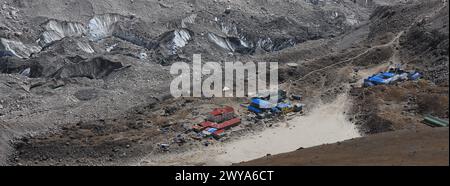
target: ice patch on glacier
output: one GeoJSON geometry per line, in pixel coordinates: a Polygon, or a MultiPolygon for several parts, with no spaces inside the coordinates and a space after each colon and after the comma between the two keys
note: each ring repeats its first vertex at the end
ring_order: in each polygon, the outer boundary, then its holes
{"type": "Polygon", "coordinates": [[[39,45],[42,47],[46,46],[56,41],[58,41],[66,37],[80,37],[86,34],[87,31],[84,25],[80,23],[55,20],[50,20],[43,26],[45,30],[41,35],[38,41],[39,45]]]}
{"type": "Polygon", "coordinates": [[[37,53],[41,51],[43,49],[39,46],[37,46],[30,44],[25,44],[20,41],[10,40],[11,39],[0,38],[0,50],[5,51],[7,51],[20,58],[27,59],[34,53],[37,53]]]}
{"type": "Polygon", "coordinates": [[[114,28],[116,23],[120,21],[122,18],[122,16],[115,14],[106,14],[102,15],[97,15],[92,18],[89,22],[88,26],[89,38],[92,41],[97,41],[111,36],[114,32],[114,28]]]}
{"type": "Polygon", "coordinates": [[[175,30],[167,33],[161,37],[160,42],[160,47],[164,50],[167,55],[175,55],[180,52],[181,49],[187,45],[192,38],[192,34],[189,30],[185,29],[177,29],[175,30]]]}

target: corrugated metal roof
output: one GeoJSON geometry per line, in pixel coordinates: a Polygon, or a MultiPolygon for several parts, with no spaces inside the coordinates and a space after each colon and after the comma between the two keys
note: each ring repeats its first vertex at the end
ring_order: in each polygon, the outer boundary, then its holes
{"type": "Polygon", "coordinates": [[[264,109],[268,109],[273,107],[273,103],[272,105],[270,102],[260,99],[252,99],[252,103],[259,106],[259,108],[264,109]]]}
{"type": "Polygon", "coordinates": [[[219,108],[215,109],[211,112],[209,113],[214,116],[220,115],[226,113],[234,112],[234,108],[227,106],[223,108],[219,108]]]}
{"type": "Polygon", "coordinates": [[[240,118],[236,118],[229,120],[220,124],[214,126],[214,128],[220,129],[224,129],[227,128],[232,127],[240,123],[241,122],[240,118]]]}
{"type": "Polygon", "coordinates": [[[201,122],[200,126],[205,127],[212,127],[216,124],[209,121],[206,121],[202,123],[201,122]]]}

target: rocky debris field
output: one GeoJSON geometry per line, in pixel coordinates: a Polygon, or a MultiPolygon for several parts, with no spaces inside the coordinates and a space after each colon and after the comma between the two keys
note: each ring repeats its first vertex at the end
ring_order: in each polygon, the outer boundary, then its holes
{"type": "Polygon", "coordinates": [[[409,82],[396,86],[382,86],[367,88],[354,88],[350,94],[354,97],[355,104],[353,108],[354,118],[357,125],[361,126],[361,129],[364,133],[373,134],[390,131],[405,129],[417,130],[430,127],[423,124],[424,116],[430,114],[442,118],[448,118],[448,87],[440,87],[426,81],[421,81],[417,82],[409,82]]]}
{"type": "MultiPolygon", "coordinates": [[[[40,2],[29,0],[0,0],[0,101],[0,165],[130,165],[145,156],[184,152],[204,147],[202,143],[191,139],[187,131],[193,124],[199,124],[207,111],[219,106],[230,105],[237,109],[244,99],[173,99],[169,93],[171,63],[182,61],[191,63],[193,54],[202,54],[202,60],[222,62],[239,61],[278,61],[281,87],[303,97],[309,111],[319,102],[333,102],[340,94],[349,94],[352,106],[348,117],[364,135],[401,130],[428,130],[421,120],[426,114],[448,119],[448,2],[444,0],[422,1],[347,0],[331,1],[302,0],[272,1],[244,0],[240,1],[214,0],[183,1],[167,0],[102,1],[86,0],[47,0],[40,2]],[[380,66],[397,65],[423,72],[423,80],[392,85],[361,88],[359,82],[380,66]],[[159,144],[172,144],[170,152],[161,152],[159,144]]],[[[258,131],[271,126],[273,122],[257,125],[246,119],[248,114],[241,109],[238,114],[245,120],[238,132],[258,131]]]]}

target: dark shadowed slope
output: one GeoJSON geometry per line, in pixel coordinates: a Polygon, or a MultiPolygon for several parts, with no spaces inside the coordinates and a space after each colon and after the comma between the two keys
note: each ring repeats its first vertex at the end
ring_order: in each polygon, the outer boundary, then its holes
{"type": "Polygon", "coordinates": [[[375,165],[379,166],[384,165],[420,165],[418,166],[430,165],[449,166],[449,132],[448,128],[431,128],[418,131],[410,130],[406,130],[384,133],[334,144],[320,146],[307,149],[300,149],[294,152],[267,157],[244,163],[240,165],[273,165],[290,166],[313,165],[375,165]]]}

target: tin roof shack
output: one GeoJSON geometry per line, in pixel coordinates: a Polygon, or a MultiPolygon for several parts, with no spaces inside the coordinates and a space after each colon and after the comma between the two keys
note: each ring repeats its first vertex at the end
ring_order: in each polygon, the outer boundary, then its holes
{"type": "Polygon", "coordinates": [[[236,117],[234,112],[234,108],[227,106],[223,108],[217,108],[212,111],[213,112],[208,113],[208,117],[207,120],[213,122],[217,123],[221,123],[228,120],[232,119],[236,117]]]}
{"type": "Polygon", "coordinates": [[[226,131],[222,129],[222,130],[215,131],[213,134],[213,137],[217,140],[221,139],[222,138],[226,135],[225,132],[226,131]]]}
{"type": "Polygon", "coordinates": [[[255,97],[251,99],[251,103],[250,104],[247,108],[250,112],[257,114],[258,118],[261,119],[267,118],[276,116],[280,114],[285,114],[293,112],[302,112],[304,104],[294,104],[289,101],[287,97],[287,93],[285,91],[281,90],[280,90],[276,96],[277,103],[273,103],[268,100],[272,98],[270,97],[255,97]]]}
{"type": "Polygon", "coordinates": [[[214,135],[212,134],[218,130],[217,128],[208,128],[202,131],[202,132],[205,137],[208,137],[214,135]]]}
{"type": "Polygon", "coordinates": [[[277,112],[276,105],[271,103],[268,101],[258,98],[253,98],[251,101],[250,105],[248,106],[248,110],[249,110],[257,114],[260,114],[266,112],[277,112]]]}
{"type": "Polygon", "coordinates": [[[204,121],[206,122],[202,122],[200,125],[200,126],[206,128],[204,129],[211,127],[212,127],[216,124],[215,123],[208,121],[204,121]]]}
{"type": "Polygon", "coordinates": [[[209,113],[207,119],[203,122],[197,125],[195,125],[191,128],[199,135],[196,136],[209,137],[214,137],[215,139],[219,139],[225,136],[226,134],[226,130],[239,125],[241,123],[241,119],[236,116],[234,108],[227,106],[223,108],[218,108],[209,113]]]}
{"type": "Polygon", "coordinates": [[[222,129],[226,130],[239,125],[241,122],[240,118],[233,118],[233,119],[226,121],[220,124],[215,124],[213,127],[220,130],[222,129]]]}
{"type": "Polygon", "coordinates": [[[386,85],[408,80],[416,80],[420,78],[421,78],[422,74],[416,71],[406,71],[399,68],[393,68],[386,72],[382,72],[371,76],[364,80],[363,86],[365,87],[369,87],[379,85],[386,85]]]}
{"type": "Polygon", "coordinates": [[[203,122],[198,125],[196,125],[192,126],[192,129],[196,132],[201,132],[206,129],[209,128],[213,127],[216,124],[210,121],[206,121],[204,122],[203,122]]]}
{"type": "Polygon", "coordinates": [[[424,122],[428,125],[434,127],[447,127],[449,126],[449,122],[450,121],[446,120],[436,117],[434,117],[430,115],[428,115],[424,118],[424,122]]]}
{"type": "Polygon", "coordinates": [[[284,114],[291,113],[289,112],[294,112],[294,105],[293,105],[289,102],[281,102],[283,103],[278,103],[277,108],[284,114]]]}

